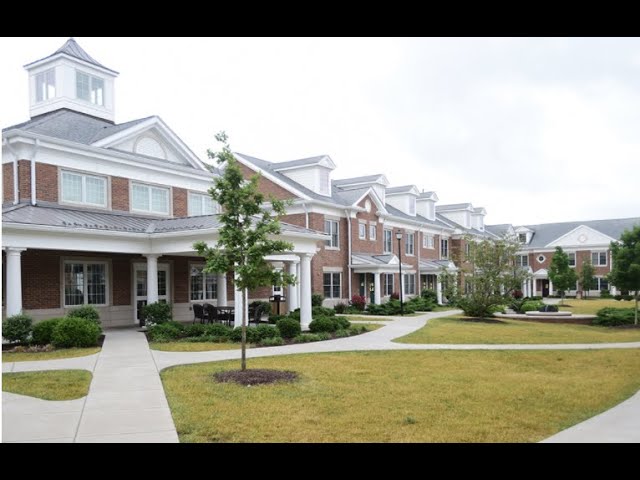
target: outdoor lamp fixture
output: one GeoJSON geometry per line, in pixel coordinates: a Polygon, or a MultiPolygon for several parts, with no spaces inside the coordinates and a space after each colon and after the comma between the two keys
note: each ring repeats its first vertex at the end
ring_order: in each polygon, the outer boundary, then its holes
{"type": "Polygon", "coordinates": [[[398,241],[398,247],[399,269],[399,280],[400,292],[401,312],[401,316],[405,315],[404,314],[403,303],[403,287],[402,276],[401,253],[401,241],[403,237],[403,234],[401,230],[397,230],[396,237],[398,241]]]}

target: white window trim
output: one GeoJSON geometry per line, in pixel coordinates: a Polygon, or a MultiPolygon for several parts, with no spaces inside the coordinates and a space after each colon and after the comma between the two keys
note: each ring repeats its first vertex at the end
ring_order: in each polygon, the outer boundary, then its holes
{"type": "Polygon", "coordinates": [[[56,80],[55,68],[51,68],[38,73],[34,76],[35,86],[35,102],[40,103],[45,102],[52,99],[52,98],[56,98],[57,89],[56,80]],[[48,96],[48,90],[49,89],[45,88],[46,96],[43,92],[43,98],[40,100],[38,100],[38,93],[39,89],[38,78],[42,76],[46,86],[47,85],[46,80],[47,75],[49,72],[53,72],[53,87],[54,93],[52,97],[48,96]]]}
{"type": "Polygon", "coordinates": [[[358,225],[358,238],[362,240],[366,240],[367,230],[367,224],[364,222],[359,222],[358,225]]]}
{"type": "Polygon", "coordinates": [[[528,254],[520,254],[516,256],[518,259],[516,264],[520,267],[529,267],[528,254]],[[522,258],[526,258],[527,260],[527,264],[525,265],[524,266],[521,260],[522,258]]]}
{"type": "Polygon", "coordinates": [[[441,238],[440,241],[440,248],[439,253],[440,259],[449,259],[450,251],[450,249],[449,238],[441,238]],[[447,252],[446,256],[443,256],[443,251],[442,244],[446,241],[447,243],[447,252]]]}
{"type": "MultiPolygon", "coordinates": [[[[324,228],[324,224],[328,221],[333,222],[335,222],[337,226],[336,228],[337,240],[337,246],[333,246],[325,244],[324,246],[325,250],[329,250],[338,251],[340,250],[340,219],[338,218],[329,218],[325,217],[323,224],[323,228],[324,228]]],[[[325,231],[324,233],[328,233],[331,235],[330,233],[325,231]]]]}
{"type": "Polygon", "coordinates": [[[416,275],[415,273],[403,273],[402,286],[404,295],[416,295],[417,288],[416,275]],[[413,276],[413,293],[410,293],[406,291],[408,286],[410,285],[408,281],[407,281],[409,276],[413,276]]]}
{"type": "Polygon", "coordinates": [[[384,230],[383,228],[383,253],[386,254],[392,254],[393,252],[393,231],[394,230],[385,228],[384,230]],[[391,248],[388,250],[386,250],[386,243],[385,238],[386,232],[390,232],[391,239],[391,243],[390,244],[391,248]]]}
{"type": "Polygon", "coordinates": [[[405,242],[405,255],[408,256],[415,256],[415,232],[408,232],[406,233],[405,242]],[[412,252],[410,253],[409,254],[408,243],[409,236],[413,238],[412,243],[412,252]]]}
{"type": "Polygon", "coordinates": [[[395,274],[393,273],[387,273],[383,274],[385,275],[384,279],[382,281],[382,296],[391,296],[393,293],[395,289],[395,274]],[[387,283],[386,285],[387,276],[391,274],[391,291],[390,293],[386,293],[386,289],[387,283]]]}
{"type": "Polygon", "coordinates": [[[425,249],[434,249],[435,247],[435,236],[431,234],[429,234],[423,233],[423,237],[422,246],[425,249]],[[430,243],[429,239],[431,239],[430,243]]]}
{"type": "Polygon", "coordinates": [[[85,257],[79,257],[75,258],[71,257],[62,258],[61,273],[61,303],[64,308],[76,308],[85,305],[91,305],[95,307],[105,307],[110,305],[110,262],[102,258],[97,260],[85,257]],[[84,283],[83,287],[84,291],[84,295],[83,304],[79,305],[66,305],[65,286],[65,268],[66,264],[84,264],[84,272],[83,279],[84,283]],[[88,289],[87,287],[88,277],[86,273],[86,268],[87,264],[101,264],[105,266],[105,297],[106,303],[102,304],[88,304],[88,289]]]}
{"type": "Polygon", "coordinates": [[[107,83],[103,77],[96,76],[83,70],[75,69],[75,96],[75,100],[97,107],[101,108],[105,108],[107,103],[106,98],[106,83],[107,83]],[[89,99],[84,99],[78,96],[77,83],[78,75],[79,73],[88,77],[89,77],[89,99]],[[102,82],[102,103],[96,103],[91,101],[91,97],[92,83],[94,79],[101,80],[102,82]]]}
{"type": "Polygon", "coordinates": [[[576,268],[577,261],[577,257],[576,252],[566,252],[570,262],[570,255],[573,255],[574,257],[574,263],[572,266],[569,262],[569,267],[572,268],[576,268]]]}
{"type": "Polygon", "coordinates": [[[173,194],[172,187],[168,187],[163,185],[152,184],[139,182],[129,181],[129,198],[130,210],[131,212],[142,213],[148,215],[163,217],[167,217],[172,215],[173,208],[172,201],[173,194]],[[149,200],[149,206],[152,207],[152,188],[167,190],[168,200],[168,213],[161,213],[150,210],[135,209],[133,205],[133,191],[134,185],[148,188],[149,200]]]}
{"type": "Polygon", "coordinates": [[[375,223],[370,223],[369,226],[369,240],[375,241],[376,239],[377,241],[377,224],[375,223]],[[373,237],[371,234],[373,231],[373,237]]]}
{"type": "MultiPolygon", "coordinates": [[[[188,276],[187,280],[188,288],[188,295],[189,303],[198,303],[209,302],[217,299],[218,287],[217,278],[216,274],[216,297],[211,299],[204,298],[202,299],[192,300],[191,297],[192,290],[191,289],[191,270],[193,267],[200,268],[204,268],[205,263],[197,262],[188,262],[188,276]]],[[[203,297],[206,291],[205,286],[203,282],[203,297]]],[[[201,274],[204,283],[204,274],[204,273],[201,274]]]]}
{"type": "Polygon", "coordinates": [[[597,251],[591,251],[591,261],[593,266],[596,267],[604,267],[608,266],[608,258],[607,251],[605,250],[601,250],[597,251]],[[593,255],[596,254],[599,262],[600,258],[600,254],[601,254],[604,253],[605,255],[605,262],[604,264],[598,263],[597,264],[593,262],[593,255]]]}
{"type": "MultiPolygon", "coordinates": [[[[200,200],[200,207],[204,213],[204,199],[208,197],[212,201],[214,205],[214,210],[213,214],[219,213],[219,205],[211,197],[207,192],[188,191],[187,196],[187,214],[189,217],[194,216],[191,211],[192,207],[192,203],[191,201],[192,195],[197,195],[200,200]]],[[[211,215],[203,213],[197,216],[211,215]]]]}
{"type": "Polygon", "coordinates": [[[330,275],[331,281],[330,286],[330,290],[331,296],[325,296],[325,298],[332,299],[338,299],[342,298],[342,276],[343,278],[342,272],[323,271],[323,280],[322,284],[323,290],[323,296],[324,294],[326,285],[324,281],[324,275],[326,274],[330,275]],[[333,296],[333,290],[336,285],[332,282],[335,274],[339,274],[339,284],[340,294],[337,298],[333,296]]]}
{"type": "Polygon", "coordinates": [[[545,262],[546,260],[546,256],[541,254],[540,254],[536,256],[536,261],[541,264],[545,262]],[[542,260],[540,260],[540,257],[542,257],[542,260]]]}
{"type": "Polygon", "coordinates": [[[98,209],[103,209],[107,210],[111,208],[111,177],[109,176],[97,175],[83,171],[76,170],[65,168],[58,168],[58,199],[60,204],[65,205],[85,206],[98,209]],[[64,172],[82,177],[82,195],[83,199],[86,198],[86,177],[90,177],[106,181],[105,182],[105,204],[96,204],[83,201],[78,202],[66,200],[63,197],[63,176],[64,172]]]}

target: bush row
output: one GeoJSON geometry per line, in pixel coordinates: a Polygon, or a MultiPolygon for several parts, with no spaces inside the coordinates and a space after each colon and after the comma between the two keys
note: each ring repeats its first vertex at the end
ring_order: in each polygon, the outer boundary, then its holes
{"type": "Polygon", "coordinates": [[[608,307],[601,309],[597,312],[597,316],[593,321],[593,325],[608,326],[630,325],[635,322],[635,307],[627,308],[617,308],[608,307]]]}

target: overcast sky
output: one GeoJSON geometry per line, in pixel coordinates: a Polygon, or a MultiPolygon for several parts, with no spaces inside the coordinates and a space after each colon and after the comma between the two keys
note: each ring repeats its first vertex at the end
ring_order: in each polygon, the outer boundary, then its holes
{"type": "MultiPolygon", "coordinates": [[[[207,148],[218,148],[212,135],[219,130],[227,131],[233,150],[271,161],[284,161],[327,153],[337,165],[332,179],[383,172],[393,185],[415,184],[420,190],[436,190],[441,204],[467,202],[487,208],[486,223],[523,224],[640,216],[640,39],[573,38],[497,39],[429,39],[99,38],[77,37],[77,41],[95,60],[121,73],[116,82],[116,123],[157,114],[204,160],[207,148]]],[[[1,38],[2,66],[0,78],[0,122],[3,128],[28,119],[27,74],[21,66],[55,52],[67,38],[1,38]]]]}

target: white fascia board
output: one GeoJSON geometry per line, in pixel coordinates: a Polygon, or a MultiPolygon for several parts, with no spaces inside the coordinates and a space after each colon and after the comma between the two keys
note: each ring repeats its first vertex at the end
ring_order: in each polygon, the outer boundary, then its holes
{"type": "Polygon", "coordinates": [[[305,200],[311,200],[311,198],[293,187],[287,183],[282,181],[271,174],[267,171],[257,166],[248,160],[243,157],[239,154],[234,154],[234,158],[240,163],[258,172],[266,178],[274,183],[279,186],[299,197],[305,200]]]}
{"type": "Polygon", "coordinates": [[[89,157],[93,160],[105,161],[137,168],[143,167],[147,169],[177,176],[195,179],[212,181],[214,177],[213,172],[196,170],[176,164],[168,164],[164,161],[159,161],[119,151],[90,146],[35,133],[14,129],[3,134],[6,139],[13,139],[10,146],[14,147],[21,143],[32,149],[34,140],[40,140],[40,151],[47,148],[57,151],[89,157]]]}
{"type": "Polygon", "coordinates": [[[204,163],[189,148],[166,124],[160,117],[154,116],[145,121],[97,141],[92,144],[92,146],[106,148],[110,147],[154,128],[158,130],[162,139],[166,141],[176,150],[185,157],[190,164],[194,167],[209,172],[204,163]]]}
{"type": "Polygon", "coordinates": [[[556,246],[553,244],[561,243],[562,239],[563,239],[571,235],[575,232],[581,229],[584,229],[595,234],[606,238],[608,242],[617,240],[603,233],[588,226],[584,225],[580,225],[563,235],[557,238],[545,245],[547,247],[556,246]]]}
{"type": "Polygon", "coordinates": [[[117,71],[91,63],[79,58],[71,56],[65,53],[61,52],[56,55],[38,60],[23,66],[26,70],[31,70],[38,67],[60,59],[66,59],[74,63],[78,63],[84,66],[101,72],[112,77],[116,77],[120,74],[117,71]]]}
{"type": "Polygon", "coordinates": [[[362,209],[358,205],[367,195],[371,196],[375,204],[381,215],[388,214],[384,204],[375,191],[372,187],[369,187],[367,191],[355,202],[353,204],[351,207],[352,209],[354,207],[362,209]]]}
{"type": "Polygon", "coordinates": [[[407,228],[407,225],[409,225],[413,228],[417,226],[420,231],[424,231],[428,233],[432,233],[437,234],[442,233],[446,231],[450,234],[454,233],[454,229],[445,227],[432,225],[418,221],[412,221],[408,220],[400,219],[391,215],[380,215],[381,218],[384,218],[385,222],[385,226],[400,228],[407,228]]]}

